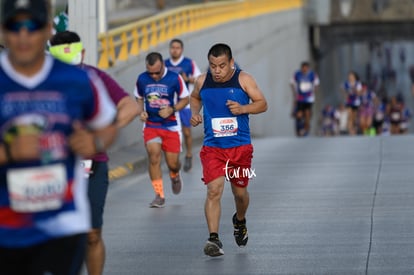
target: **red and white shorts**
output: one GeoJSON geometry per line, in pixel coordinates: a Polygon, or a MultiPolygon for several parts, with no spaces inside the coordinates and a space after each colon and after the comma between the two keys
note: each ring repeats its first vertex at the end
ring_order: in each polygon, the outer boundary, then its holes
{"type": "Polygon", "coordinates": [[[251,168],[251,164],[253,155],[253,146],[250,144],[231,148],[222,148],[203,146],[200,152],[200,157],[203,169],[203,176],[202,180],[206,184],[220,177],[224,176],[226,180],[230,181],[233,184],[240,187],[247,187],[250,179],[253,175],[251,168]]]}

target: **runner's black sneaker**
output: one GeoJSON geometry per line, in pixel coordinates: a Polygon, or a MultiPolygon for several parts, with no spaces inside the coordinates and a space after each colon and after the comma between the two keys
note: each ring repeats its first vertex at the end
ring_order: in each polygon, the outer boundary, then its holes
{"type": "Polygon", "coordinates": [[[220,240],[216,237],[214,238],[209,238],[206,243],[204,248],[204,252],[206,256],[207,255],[211,257],[215,257],[224,255],[224,252],[222,248],[222,244],[220,240]]]}
{"type": "Polygon", "coordinates": [[[185,158],[183,170],[185,171],[183,172],[188,172],[192,167],[192,157],[190,157],[186,156],[185,158]]]}
{"type": "Polygon", "coordinates": [[[248,231],[246,225],[246,219],[243,220],[245,221],[238,221],[236,217],[236,213],[235,213],[232,218],[234,229],[234,237],[236,242],[239,247],[245,247],[248,241],[248,231]]]}

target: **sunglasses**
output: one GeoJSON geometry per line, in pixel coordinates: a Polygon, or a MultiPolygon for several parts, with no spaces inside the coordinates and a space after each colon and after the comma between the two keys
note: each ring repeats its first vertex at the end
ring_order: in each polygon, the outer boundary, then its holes
{"type": "Polygon", "coordinates": [[[43,28],[46,25],[34,20],[28,19],[29,20],[17,21],[11,21],[5,24],[5,29],[11,32],[18,33],[22,28],[26,28],[29,33],[31,33],[39,30],[43,28]]]}
{"type": "Polygon", "coordinates": [[[159,70],[161,71],[155,72],[151,72],[147,71],[148,74],[151,75],[160,75],[163,71],[163,67],[159,70]]]}

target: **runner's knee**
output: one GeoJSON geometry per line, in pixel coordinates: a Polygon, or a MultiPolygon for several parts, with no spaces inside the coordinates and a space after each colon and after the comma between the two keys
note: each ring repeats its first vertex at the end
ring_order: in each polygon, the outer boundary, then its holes
{"type": "Polygon", "coordinates": [[[88,246],[92,246],[97,244],[102,241],[102,237],[101,230],[97,230],[93,229],[95,230],[90,231],[87,236],[87,242],[88,246]]]}

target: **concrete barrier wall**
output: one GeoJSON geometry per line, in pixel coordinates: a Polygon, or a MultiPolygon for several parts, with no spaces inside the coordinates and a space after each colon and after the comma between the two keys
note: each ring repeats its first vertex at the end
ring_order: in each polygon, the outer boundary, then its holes
{"type": "MultiPolygon", "coordinates": [[[[294,70],[298,69],[301,61],[309,59],[309,52],[308,31],[302,9],[295,9],[230,23],[180,37],[184,42],[185,46],[184,51],[185,55],[194,59],[203,72],[208,68],[207,53],[212,45],[219,42],[227,43],[232,47],[234,58],[241,68],[253,75],[268,100],[269,109],[266,113],[251,116],[251,124],[252,134],[256,136],[294,136],[293,121],[290,116],[292,97],[289,82],[294,70]]],[[[145,53],[114,68],[107,71],[128,91],[132,94],[137,75],[145,70],[145,53]]],[[[137,119],[132,123],[122,130],[118,140],[111,150],[115,150],[142,141],[142,123],[137,119]]],[[[157,47],[151,50],[160,52],[164,57],[168,57],[168,43],[157,47]]],[[[202,137],[204,129],[200,126],[192,130],[195,137],[202,137]]]]}

